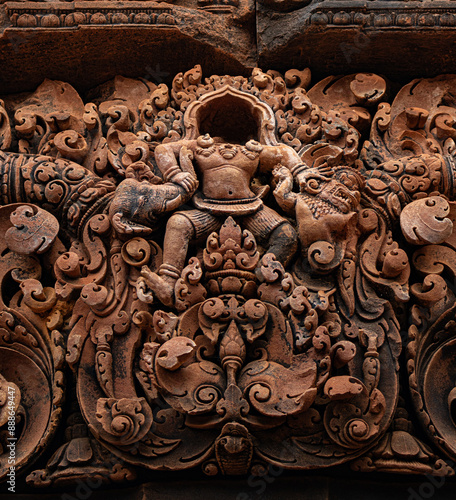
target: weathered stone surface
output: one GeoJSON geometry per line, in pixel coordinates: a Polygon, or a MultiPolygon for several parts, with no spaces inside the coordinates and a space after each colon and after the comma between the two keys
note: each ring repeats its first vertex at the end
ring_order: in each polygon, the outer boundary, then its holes
{"type": "Polygon", "coordinates": [[[18,474],[27,470],[28,487],[61,487],[100,476],[103,484],[129,482],[144,470],[181,472],[197,467],[207,475],[251,475],[260,479],[271,466],[302,471],[347,463],[355,470],[453,476],[454,444],[453,282],[455,257],[454,76],[417,80],[399,90],[390,105],[386,80],[372,73],[328,78],[311,86],[311,71],[263,72],[256,67],[250,76],[204,76],[200,66],[176,75],[170,85],[119,77],[91,91],[87,102],[69,84],[48,80],[32,93],[4,96],[1,109],[1,214],[0,413],[3,478],[8,479],[8,437],[17,437],[15,456],[18,474]],[[49,443],[59,425],[68,429],[59,447],[49,443]],[[32,469],[39,456],[54,452],[42,468],[32,469]],[[73,393],[70,412],[64,412],[64,395],[73,393]]]}
{"type": "Polygon", "coordinates": [[[259,65],[282,71],[291,66],[296,67],[310,66],[319,77],[333,73],[346,75],[348,67],[352,71],[374,72],[405,83],[416,77],[430,77],[443,73],[454,73],[456,69],[454,65],[455,55],[451,32],[456,22],[456,13],[451,2],[439,1],[428,2],[406,1],[377,1],[373,2],[328,0],[321,1],[265,0],[258,3],[258,45],[259,65]]]}
{"type": "Polygon", "coordinates": [[[182,62],[188,68],[200,63],[209,74],[240,74],[247,76],[254,67],[259,66],[284,72],[290,67],[311,67],[318,79],[334,74],[344,74],[361,71],[387,75],[391,79],[405,83],[416,77],[428,77],[456,71],[452,31],[456,25],[456,11],[450,1],[417,2],[389,1],[362,2],[357,0],[312,2],[289,0],[254,2],[250,0],[177,0],[173,2],[135,1],[126,3],[106,0],[93,2],[3,2],[0,7],[0,93],[31,91],[45,78],[67,81],[81,91],[85,91],[119,74],[135,78],[142,78],[169,82],[174,74],[183,69],[182,62]]]}
{"type": "Polygon", "coordinates": [[[249,8],[237,7],[234,21],[230,12],[235,8],[230,5],[219,13],[189,5],[145,1],[127,2],[104,1],[97,2],[88,1],[84,2],[7,2],[0,6],[0,67],[0,94],[33,90],[46,78],[64,80],[77,87],[81,91],[85,91],[120,74],[161,82],[170,80],[182,67],[181,61],[186,60],[189,67],[201,63],[211,73],[247,74],[256,64],[256,53],[253,18],[249,8]],[[24,65],[28,67],[27,73],[23,71],[24,65]]]}
{"type": "Polygon", "coordinates": [[[3,2],[0,6],[0,404],[0,481],[9,491],[59,493],[105,495],[105,487],[124,488],[118,498],[178,497],[184,477],[194,480],[188,496],[214,496],[215,489],[205,476],[216,476],[219,498],[292,498],[306,494],[311,498],[386,497],[378,482],[367,484],[358,479],[366,472],[394,473],[398,482],[391,498],[443,497],[453,478],[456,455],[455,280],[456,272],[456,76],[454,46],[452,38],[456,12],[450,2],[387,2],[268,0],[176,0],[172,2],[3,2]],[[406,479],[402,475],[428,475],[429,482],[406,479]]]}

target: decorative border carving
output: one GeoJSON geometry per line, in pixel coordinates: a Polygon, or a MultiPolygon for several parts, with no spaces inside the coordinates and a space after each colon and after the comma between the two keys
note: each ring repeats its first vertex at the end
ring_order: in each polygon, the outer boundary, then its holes
{"type": "Polygon", "coordinates": [[[406,8],[402,5],[393,7],[382,5],[382,7],[373,6],[353,8],[353,4],[321,7],[311,13],[306,24],[324,27],[355,27],[364,28],[371,27],[380,29],[387,28],[418,28],[423,29],[437,27],[441,29],[450,28],[456,26],[456,10],[448,4],[439,7],[427,4],[425,8],[420,4],[408,2],[406,8]]]}
{"type": "Polygon", "coordinates": [[[171,27],[177,24],[172,8],[168,5],[164,6],[154,2],[128,2],[127,6],[122,2],[97,2],[96,6],[91,2],[62,2],[25,4],[17,2],[6,2],[7,13],[14,28],[71,28],[83,25],[154,25],[154,27],[171,27]]]}

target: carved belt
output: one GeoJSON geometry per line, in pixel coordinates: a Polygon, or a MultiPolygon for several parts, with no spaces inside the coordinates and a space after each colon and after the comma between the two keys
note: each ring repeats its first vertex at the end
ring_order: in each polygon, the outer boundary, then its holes
{"type": "Polygon", "coordinates": [[[195,207],[202,210],[207,211],[214,215],[232,215],[233,217],[250,215],[256,213],[261,208],[263,204],[262,200],[257,197],[237,200],[219,200],[204,198],[201,192],[198,192],[193,196],[192,201],[195,207]]]}

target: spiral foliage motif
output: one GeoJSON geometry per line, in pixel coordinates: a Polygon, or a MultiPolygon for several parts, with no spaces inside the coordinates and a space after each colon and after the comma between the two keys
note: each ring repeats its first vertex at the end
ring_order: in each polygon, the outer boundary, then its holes
{"type": "Polygon", "coordinates": [[[121,399],[109,398],[100,398],[97,403],[97,411],[96,416],[100,426],[96,429],[105,440],[110,443],[124,446],[132,444],[141,440],[148,432],[152,423],[152,413],[150,408],[144,398],[125,398],[121,399]]]}

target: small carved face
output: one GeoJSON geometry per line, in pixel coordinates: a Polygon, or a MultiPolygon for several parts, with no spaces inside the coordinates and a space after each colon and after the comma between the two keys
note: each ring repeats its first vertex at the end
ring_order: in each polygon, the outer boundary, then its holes
{"type": "Polygon", "coordinates": [[[306,178],[306,182],[296,200],[296,214],[299,238],[312,268],[321,273],[329,272],[339,265],[344,255],[347,240],[355,229],[357,221],[357,209],[361,198],[360,191],[363,181],[356,171],[343,167],[337,171],[321,171],[317,169],[306,178]]]}
{"type": "Polygon", "coordinates": [[[303,189],[303,194],[309,194],[313,199],[311,209],[314,215],[317,219],[322,215],[329,213],[338,213],[347,214],[356,210],[361,198],[360,191],[362,181],[360,177],[356,172],[346,171],[339,172],[336,177],[330,176],[322,175],[316,170],[315,175],[311,175],[306,179],[306,183],[303,189]]]}
{"type": "Polygon", "coordinates": [[[139,182],[134,179],[126,179],[117,188],[115,197],[110,207],[110,216],[115,229],[120,233],[125,233],[138,232],[140,226],[142,226],[141,233],[151,233],[151,227],[156,223],[156,218],[152,212],[148,214],[148,205],[149,197],[148,188],[150,184],[146,182],[139,182]],[[136,227],[136,232],[132,227],[136,227]]]}
{"type": "Polygon", "coordinates": [[[358,191],[351,191],[348,186],[345,185],[336,180],[331,180],[330,182],[322,186],[320,193],[320,198],[327,201],[342,212],[344,214],[354,210],[359,202],[360,196],[358,191]]]}
{"type": "Polygon", "coordinates": [[[225,474],[245,474],[248,470],[251,463],[253,452],[253,445],[251,437],[247,429],[242,425],[232,421],[224,426],[220,435],[215,442],[215,448],[217,461],[220,468],[225,474]]]}

